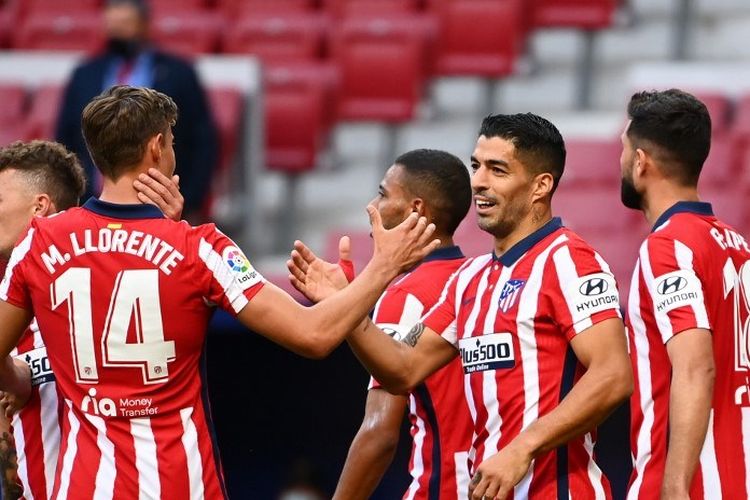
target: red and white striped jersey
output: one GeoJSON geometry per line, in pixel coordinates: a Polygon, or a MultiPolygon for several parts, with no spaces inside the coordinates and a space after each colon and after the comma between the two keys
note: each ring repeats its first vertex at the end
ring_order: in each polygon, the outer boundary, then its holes
{"type": "Polygon", "coordinates": [[[12,428],[17,452],[18,478],[24,492],[23,499],[45,499],[51,496],[60,443],[60,404],[54,375],[35,319],[19,341],[18,345],[10,354],[16,358],[24,361],[30,366],[32,377],[32,392],[29,400],[22,410],[15,414],[12,420],[12,428]]]}
{"type": "MultiPolygon", "coordinates": [[[[608,265],[592,248],[573,232],[563,227],[559,217],[554,219],[515,245],[499,258],[491,254],[469,260],[451,280],[439,302],[424,318],[425,325],[458,347],[463,366],[465,390],[474,425],[474,436],[470,457],[472,474],[483,461],[495,454],[538,418],[554,410],[584,372],[568,342],[578,334],[600,321],[620,316],[616,283],[608,265]]],[[[515,488],[513,497],[538,499],[561,498],[585,499],[610,497],[610,486],[593,458],[594,434],[590,432],[536,458],[527,474],[515,488]]]]}
{"type": "MultiPolygon", "coordinates": [[[[461,361],[457,359],[430,376],[409,395],[409,416],[413,443],[409,469],[412,481],[403,498],[407,500],[428,500],[438,498],[442,500],[462,500],[467,496],[469,479],[467,464],[468,451],[470,447],[473,426],[464,395],[461,361]]],[[[398,339],[402,338],[438,300],[447,280],[466,261],[457,246],[434,251],[419,266],[390,286],[379,300],[374,311],[374,321],[381,329],[398,339]]],[[[371,380],[371,387],[380,387],[375,381],[371,380]]]]}
{"type": "Polygon", "coordinates": [[[210,414],[200,365],[207,324],[216,304],[236,315],[265,283],[234,243],[211,224],[195,227],[165,219],[160,211],[151,205],[117,205],[91,199],[83,206],[46,218],[34,219],[26,235],[15,248],[0,288],[0,299],[34,312],[63,402],[61,445],[52,498],[160,498],[162,494],[177,498],[225,498],[217,453],[211,436],[210,414]]]}
{"type": "Polygon", "coordinates": [[[750,249],[745,239],[732,228],[714,217],[709,203],[679,202],[662,215],[641,247],[633,276],[628,307],[629,340],[635,379],[635,391],[631,401],[631,445],[635,461],[628,494],[629,499],[655,499],[660,491],[667,453],[671,370],[666,344],[674,335],[695,328],[711,330],[716,373],[709,427],[700,457],[700,464],[691,486],[691,499],[738,499],[750,497],[750,321],[750,249]]]}

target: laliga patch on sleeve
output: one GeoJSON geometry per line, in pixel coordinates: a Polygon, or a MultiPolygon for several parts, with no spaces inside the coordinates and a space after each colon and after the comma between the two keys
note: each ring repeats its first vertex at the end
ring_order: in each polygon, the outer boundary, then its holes
{"type": "Polygon", "coordinates": [[[458,343],[461,359],[465,374],[482,371],[513,368],[515,364],[515,359],[512,334],[506,332],[488,334],[460,339],[458,343]]]}
{"type": "Polygon", "coordinates": [[[575,315],[582,315],[586,317],[596,313],[614,308],[619,308],[619,296],[614,277],[607,273],[602,272],[585,276],[579,278],[572,284],[570,288],[573,301],[572,306],[575,315]]]}
{"type": "Polygon", "coordinates": [[[262,281],[262,277],[252,266],[241,250],[234,246],[229,246],[222,252],[222,259],[230,269],[234,275],[236,281],[244,291],[262,281]]]}
{"type": "Polygon", "coordinates": [[[680,307],[702,304],[703,300],[702,285],[699,279],[692,270],[679,270],[665,274],[654,279],[654,287],[650,290],[654,301],[656,312],[663,314],[680,307]]]}

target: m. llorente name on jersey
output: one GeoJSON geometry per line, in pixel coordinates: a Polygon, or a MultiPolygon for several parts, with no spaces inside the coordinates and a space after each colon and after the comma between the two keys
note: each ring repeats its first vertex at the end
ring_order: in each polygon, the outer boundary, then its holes
{"type": "Polygon", "coordinates": [[[130,231],[118,228],[105,227],[96,231],[89,229],[82,230],[82,234],[70,233],[69,238],[71,245],[69,249],[64,248],[60,250],[54,244],[49,246],[47,251],[41,254],[41,258],[48,271],[53,274],[58,270],[57,266],[60,266],[71,260],[71,257],[95,252],[104,253],[116,252],[128,254],[140,257],[150,262],[168,276],[178,263],[184,259],[183,255],[170,244],[155,236],[136,230],[130,231]]]}

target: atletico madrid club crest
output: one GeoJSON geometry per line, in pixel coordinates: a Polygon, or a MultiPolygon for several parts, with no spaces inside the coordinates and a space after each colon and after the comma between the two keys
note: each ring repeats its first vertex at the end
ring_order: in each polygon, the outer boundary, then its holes
{"type": "Polygon", "coordinates": [[[526,282],[525,280],[511,279],[504,284],[499,296],[498,303],[499,308],[505,313],[509,311],[513,307],[522,288],[526,282]]]}

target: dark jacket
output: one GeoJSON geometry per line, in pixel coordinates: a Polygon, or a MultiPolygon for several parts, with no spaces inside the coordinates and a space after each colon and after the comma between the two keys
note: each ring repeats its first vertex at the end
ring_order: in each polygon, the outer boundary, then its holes
{"type": "MultiPolygon", "coordinates": [[[[212,173],[218,161],[218,142],[217,131],[210,112],[205,94],[198,80],[197,75],[191,64],[181,59],[155,50],[153,54],[153,88],[172,97],[179,109],[179,115],[174,131],[175,141],[176,171],[180,176],[181,191],[185,199],[185,213],[195,212],[203,206],[209,191],[212,173]]],[[[66,88],[56,126],[56,139],[78,155],[86,171],[88,182],[86,194],[83,199],[93,194],[91,181],[94,165],[87,151],[81,130],[81,115],[84,108],[92,98],[101,93],[106,72],[113,63],[114,57],[106,53],[87,60],[76,68],[66,88]]]]}

